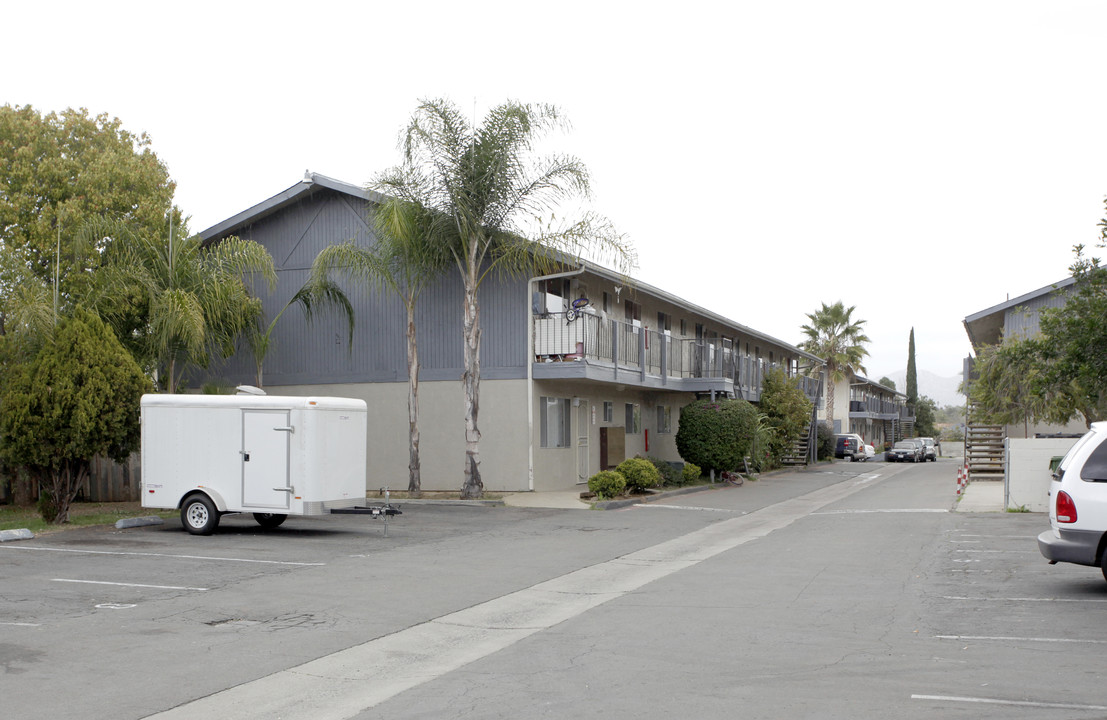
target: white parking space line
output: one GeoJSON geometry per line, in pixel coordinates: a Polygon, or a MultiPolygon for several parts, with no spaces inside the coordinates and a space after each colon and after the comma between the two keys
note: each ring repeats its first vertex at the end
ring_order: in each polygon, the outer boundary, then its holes
{"type": "Polygon", "coordinates": [[[38,623],[32,623],[10,622],[0,622],[0,626],[30,627],[39,627],[42,626],[38,623]]]}
{"type": "Polygon", "coordinates": [[[353,717],[405,691],[431,681],[648,584],[784,528],[815,511],[865,488],[863,484],[843,482],[745,515],[723,520],[710,526],[606,562],[584,568],[456,612],[399,631],[215,693],[149,717],[163,720],[214,717],[337,720],[353,717]]]}
{"type": "Polygon", "coordinates": [[[1092,711],[1102,711],[1107,710],[1107,706],[1027,701],[1018,701],[993,698],[981,698],[933,695],[919,695],[913,694],[910,699],[931,701],[985,704],[1024,707],[1092,711]]]}
{"type": "Polygon", "coordinates": [[[662,504],[645,503],[647,504],[639,504],[632,506],[635,509],[650,509],[654,508],[682,510],[691,510],[709,512],[716,512],[730,514],[739,514],[743,515],[748,514],[747,511],[740,511],[725,509],[694,506],[685,506],[662,504]]]}
{"type": "Polygon", "coordinates": [[[111,551],[83,550],[64,548],[55,548],[32,546],[0,546],[1,549],[59,552],[123,556],[164,557],[169,558],[199,560],[281,565],[296,566],[323,566],[327,563],[319,562],[299,562],[220,557],[183,555],[160,553],[111,551]]]}
{"type": "Polygon", "coordinates": [[[51,581],[60,582],[90,584],[157,589],[178,590],[206,591],[210,588],[189,587],[179,586],[165,586],[145,584],[100,581],[76,579],[55,578],[51,581]]]}
{"type": "Polygon", "coordinates": [[[1027,554],[1038,555],[1039,553],[1033,550],[986,550],[964,549],[959,549],[954,552],[961,553],[988,554],[1027,554]]]}
{"type": "Polygon", "coordinates": [[[1048,602],[1071,603],[1107,603],[1107,598],[1044,598],[1022,597],[997,598],[987,597],[957,596],[941,596],[941,599],[948,600],[952,600],[982,602],[1048,602]]]}
{"type": "Polygon", "coordinates": [[[926,508],[904,508],[902,509],[861,509],[839,510],[811,513],[813,515],[837,515],[860,514],[902,513],[949,513],[948,509],[926,508]]]}
{"type": "Polygon", "coordinates": [[[1094,644],[1107,644],[1107,640],[1060,638],[1021,637],[1001,636],[978,636],[956,635],[937,635],[933,638],[940,639],[963,641],[999,641],[1022,642],[1059,643],[1094,644]]]}

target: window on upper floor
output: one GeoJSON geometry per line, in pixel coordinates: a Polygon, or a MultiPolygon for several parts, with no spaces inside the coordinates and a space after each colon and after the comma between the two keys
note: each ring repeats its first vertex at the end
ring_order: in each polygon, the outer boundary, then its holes
{"type": "Polygon", "coordinates": [[[603,422],[608,423],[613,423],[614,403],[610,401],[605,401],[603,404],[603,422]]]}
{"type": "Polygon", "coordinates": [[[624,317],[628,324],[641,325],[641,312],[642,308],[640,304],[629,299],[624,301],[624,317]]]}

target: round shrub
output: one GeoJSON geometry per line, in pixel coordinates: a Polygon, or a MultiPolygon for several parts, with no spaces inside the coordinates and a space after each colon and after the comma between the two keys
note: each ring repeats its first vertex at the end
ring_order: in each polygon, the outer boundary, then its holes
{"type": "Polygon", "coordinates": [[[621,473],[611,470],[605,470],[594,475],[589,479],[588,484],[589,490],[594,493],[599,499],[612,498],[617,496],[623,493],[626,487],[626,479],[621,473]]]}
{"type": "Polygon", "coordinates": [[[713,401],[705,399],[693,402],[680,410],[679,428],[676,437],[677,450],[685,461],[699,465],[703,470],[732,471],[742,467],[742,460],[749,454],[751,445],[758,423],[758,412],[751,403],[742,399],[722,399],[713,401]]]}
{"type": "Polygon", "coordinates": [[[686,462],[682,470],[682,480],[684,484],[691,484],[697,482],[702,475],[702,471],[700,467],[690,462],[686,462]]]}
{"type": "Polygon", "coordinates": [[[648,460],[638,457],[626,460],[616,467],[616,471],[622,474],[626,479],[627,490],[638,491],[658,486],[661,481],[661,475],[655,466],[648,460]]]}
{"type": "Polygon", "coordinates": [[[681,472],[673,463],[653,457],[649,457],[648,459],[655,467],[658,471],[661,477],[659,484],[665,486],[674,486],[682,484],[681,472]]]}

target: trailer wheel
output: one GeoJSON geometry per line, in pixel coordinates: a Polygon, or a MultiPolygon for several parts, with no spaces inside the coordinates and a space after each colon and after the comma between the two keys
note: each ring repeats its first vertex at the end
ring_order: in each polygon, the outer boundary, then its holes
{"type": "Polygon", "coordinates": [[[181,508],[181,520],[184,527],[190,534],[199,535],[211,535],[219,524],[219,514],[211,500],[206,495],[198,494],[186,499],[181,508]]]}
{"type": "Polygon", "coordinates": [[[268,529],[272,529],[281,525],[287,518],[287,514],[265,513],[253,513],[254,520],[263,528],[268,529]]]}

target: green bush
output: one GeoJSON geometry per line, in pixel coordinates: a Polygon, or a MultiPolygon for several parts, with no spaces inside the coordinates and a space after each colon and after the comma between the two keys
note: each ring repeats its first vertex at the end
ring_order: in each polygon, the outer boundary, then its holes
{"type": "Polygon", "coordinates": [[[684,484],[691,484],[697,482],[702,475],[702,471],[700,467],[690,462],[686,462],[682,470],[682,480],[684,484]]]}
{"type": "Polygon", "coordinates": [[[589,490],[596,494],[597,498],[602,499],[615,497],[623,493],[626,487],[626,479],[621,473],[611,470],[605,470],[594,475],[589,479],[588,484],[589,490]]]}
{"type": "Polygon", "coordinates": [[[683,407],[680,412],[679,427],[676,437],[677,448],[683,460],[698,465],[704,470],[731,471],[741,468],[743,459],[748,455],[758,424],[758,412],[751,403],[741,399],[723,399],[715,401],[700,400],[683,407]]]}
{"type": "Polygon", "coordinates": [[[658,486],[662,478],[661,474],[650,461],[640,457],[634,457],[626,460],[615,469],[625,477],[627,489],[631,491],[639,491],[658,486]]]}
{"type": "Polygon", "coordinates": [[[780,368],[773,368],[765,373],[763,385],[758,406],[772,432],[763,436],[761,451],[751,454],[764,471],[767,466],[776,466],[784,456],[788,454],[797,439],[801,437],[811,420],[812,404],[798,385],[798,378],[788,378],[780,368]]]}
{"type": "Polygon", "coordinates": [[[661,477],[660,484],[664,486],[674,486],[682,484],[682,478],[681,471],[671,462],[652,457],[646,459],[648,459],[658,471],[661,477]]]}
{"type": "Polygon", "coordinates": [[[833,457],[835,450],[835,435],[829,425],[825,422],[821,422],[817,424],[817,460],[825,460],[833,457]]]}

